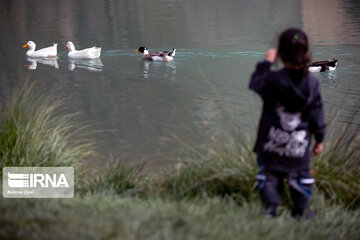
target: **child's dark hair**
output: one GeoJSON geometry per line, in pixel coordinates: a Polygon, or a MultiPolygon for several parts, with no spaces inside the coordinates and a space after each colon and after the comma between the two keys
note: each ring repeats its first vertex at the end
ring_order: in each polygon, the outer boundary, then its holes
{"type": "Polygon", "coordinates": [[[289,28],[291,29],[286,30],[281,34],[279,38],[278,49],[278,55],[281,59],[284,62],[300,68],[303,72],[304,75],[306,75],[308,71],[307,70],[307,65],[310,61],[310,58],[308,44],[308,39],[305,33],[301,30],[293,28],[289,28]]]}

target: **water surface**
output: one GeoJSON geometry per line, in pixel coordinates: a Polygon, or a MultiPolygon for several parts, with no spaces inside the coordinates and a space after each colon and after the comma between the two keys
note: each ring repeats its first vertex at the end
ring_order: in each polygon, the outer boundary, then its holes
{"type": "Polygon", "coordinates": [[[228,135],[235,125],[239,125],[249,133],[254,133],[261,106],[261,100],[247,88],[248,81],[256,63],[262,59],[266,50],[276,44],[277,35],[287,27],[297,27],[305,30],[309,35],[313,60],[339,59],[338,69],[334,72],[316,74],[320,81],[328,122],[333,119],[337,127],[346,124],[359,125],[360,89],[360,2],[347,0],[313,1],[254,1],[216,0],[178,1],[163,0],[103,1],[56,1],[24,0],[6,1],[0,0],[0,65],[0,99],[3,107],[13,89],[27,80],[37,81],[37,92],[53,92],[57,97],[70,99],[68,112],[80,112],[83,118],[91,123],[99,152],[118,156],[127,161],[147,160],[150,165],[155,165],[173,162],[190,148],[206,149],[212,137],[228,135]],[[55,42],[59,44],[59,58],[34,61],[25,57],[26,50],[20,47],[32,39],[40,48],[48,46],[55,42]],[[89,61],[79,60],[70,62],[63,47],[70,39],[78,49],[96,45],[102,47],[101,59],[89,61]],[[176,61],[167,63],[145,62],[135,52],[139,46],[147,46],[151,51],[177,48],[176,61]]]}

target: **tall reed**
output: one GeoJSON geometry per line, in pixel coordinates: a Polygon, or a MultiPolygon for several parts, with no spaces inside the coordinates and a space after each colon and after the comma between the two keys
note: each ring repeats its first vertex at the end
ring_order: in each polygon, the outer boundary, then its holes
{"type": "Polygon", "coordinates": [[[24,85],[14,92],[6,107],[2,112],[2,117],[0,120],[0,164],[1,168],[8,166],[78,166],[81,160],[85,158],[91,154],[92,144],[90,139],[83,136],[82,132],[87,126],[83,124],[74,124],[75,114],[60,113],[66,102],[47,95],[35,95],[34,87],[35,83],[29,84],[25,83],[24,85]]]}
{"type": "Polygon", "coordinates": [[[123,162],[121,162],[119,158],[115,158],[111,156],[109,159],[104,159],[106,163],[104,168],[93,167],[89,167],[86,173],[84,173],[81,184],[78,188],[78,193],[82,196],[92,194],[122,194],[129,190],[133,190],[139,185],[142,180],[143,175],[142,172],[144,165],[143,163],[130,165],[123,162]]]}
{"type": "MultiPolygon", "coordinates": [[[[349,208],[360,208],[360,151],[359,134],[360,126],[353,123],[344,123],[339,127],[337,127],[336,122],[338,114],[334,113],[328,125],[328,134],[324,153],[313,159],[312,170],[313,168],[313,174],[316,180],[316,185],[319,189],[331,203],[339,203],[349,208]]],[[[354,120],[359,110],[354,112],[354,120]]]]}
{"type": "Polygon", "coordinates": [[[240,202],[256,197],[255,184],[255,175],[257,171],[255,157],[248,142],[250,136],[246,136],[237,129],[236,133],[226,140],[215,141],[214,146],[208,149],[208,156],[196,155],[175,165],[171,170],[167,170],[155,177],[154,185],[150,187],[149,192],[158,195],[175,199],[182,199],[203,198],[217,196],[231,197],[240,202]]]}

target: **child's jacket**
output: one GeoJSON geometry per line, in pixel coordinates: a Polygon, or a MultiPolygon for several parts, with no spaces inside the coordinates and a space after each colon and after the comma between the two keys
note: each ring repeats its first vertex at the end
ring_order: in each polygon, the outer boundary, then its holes
{"type": "Polygon", "coordinates": [[[310,161],[311,153],[310,149],[311,135],[314,134],[316,142],[322,142],[325,134],[324,114],[318,80],[314,76],[309,73],[304,77],[301,71],[285,68],[278,71],[270,71],[271,63],[266,60],[257,64],[255,72],[252,75],[249,87],[254,91],[260,95],[263,100],[263,107],[256,141],[254,150],[258,155],[266,169],[288,172],[301,170],[310,168],[310,161]]]}

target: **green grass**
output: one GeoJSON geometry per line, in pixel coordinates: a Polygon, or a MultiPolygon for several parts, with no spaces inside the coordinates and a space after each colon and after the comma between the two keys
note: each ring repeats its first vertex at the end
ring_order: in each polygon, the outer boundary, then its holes
{"type": "Polygon", "coordinates": [[[226,143],[220,145],[215,143],[213,147],[208,149],[209,155],[204,157],[198,154],[175,165],[172,169],[168,169],[157,175],[150,184],[147,185],[150,193],[170,198],[176,200],[198,198],[204,198],[217,196],[226,197],[230,197],[239,202],[250,200],[256,198],[255,185],[255,177],[257,169],[255,157],[248,144],[244,143],[240,133],[234,136],[226,143]]]}
{"type": "Polygon", "coordinates": [[[138,164],[131,166],[127,165],[123,163],[118,159],[111,158],[107,160],[105,168],[101,169],[96,168],[96,169],[90,167],[86,173],[87,177],[82,176],[82,182],[78,189],[77,193],[82,196],[92,194],[121,194],[130,190],[132,190],[139,186],[142,179],[142,171],[145,164],[138,164]]]}
{"type": "MultiPolygon", "coordinates": [[[[329,202],[335,204],[341,204],[347,208],[360,208],[360,145],[358,140],[360,129],[360,125],[352,124],[343,124],[341,128],[335,126],[337,114],[334,115],[327,128],[328,134],[327,138],[328,140],[325,146],[325,151],[317,157],[312,160],[312,164],[313,174],[316,179],[316,184],[320,192],[324,194],[329,202]]],[[[354,112],[354,119],[359,112],[354,112]]]]}
{"type": "Polygon", "coordinates": [[[92,153],[91,147],[92,143],[83,136],[82,132],[87,125],[74,124],[75,114],[58,114],[64,106],[64,101],[45,96],[33,95],[33,88],[35,84],[26,84],[13,94],[6,108],[2,113],[2,117],[0,120],[0,164],[1,168],[8,166],[69,166],[78,167],[81,161],[92,153]]]}
{"type": "Polygon", "coordinates": [[[311,239],[318,240],[345,239],[349,240],[356,239],[360,236],[360,229],[359,212],[350,212],[340,207],[330,207],[324,206],[320,198],[313,204],[317,214],[312,220],[296,221],[289,216],[289,212],[284,211],[280,217],[275,219],[266,219],[262,213],[258,202],[247,203],[240,206],[231,201],[226,201],[221,198],[208,198],[201,201],[192,201],[184,200],[174,201],[164,200],[160,198],[141,199],[136,197],[124,197],[113,195],[96,195],[88,197],[78,197],[69,200],[15,199],[17,200],[2,199],[0,206],[1,215],[0,220],[0,239],[7,239],[144,239],[244,239],[249,240],[254,239],[311,239]]]}

